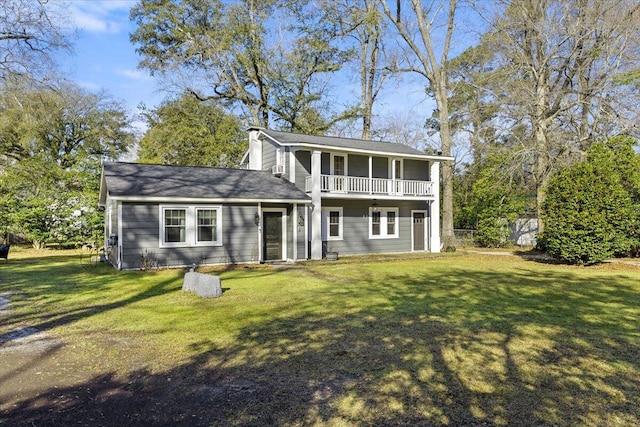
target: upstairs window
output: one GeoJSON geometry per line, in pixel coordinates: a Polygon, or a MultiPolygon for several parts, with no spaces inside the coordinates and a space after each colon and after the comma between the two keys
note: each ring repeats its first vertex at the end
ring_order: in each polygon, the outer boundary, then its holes
{"type": "Polygon", "coordinates": [[[346,174],[345,161],[345,157],[343,156],[336,155],[332,158],[334,159],[333,166],[334,171],[333,172],[334,175],[338,175],[343,176],[346,174]]]}
{"type": "Polygon", "coordinates": [[[397,180],[398,180],[402,179],[403,174],[402,173],[402,161],[400,160],[394,159],[393,161],[392,159],[392,164],[393,178],[397,180]]]}

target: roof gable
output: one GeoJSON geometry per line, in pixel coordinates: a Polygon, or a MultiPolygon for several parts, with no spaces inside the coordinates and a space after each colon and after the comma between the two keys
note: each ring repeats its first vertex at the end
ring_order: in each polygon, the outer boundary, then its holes
{"type": "Polygon", "coordinates": [[[221,200],[225,199],[240,200],[262,200],[266,201],[287,200],[302,202],[310,200],[308,196],[291,183],[266,172],[249,170],[145,164],[110,162],[103,163],[102,183],[109,196],[125,198],[160,198],[221,200]]]}

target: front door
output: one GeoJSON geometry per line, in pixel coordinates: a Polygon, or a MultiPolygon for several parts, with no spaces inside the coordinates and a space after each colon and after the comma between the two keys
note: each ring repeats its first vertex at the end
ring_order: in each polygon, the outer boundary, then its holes
{"type": "Polygon", "coordinates": [[[424,212],[413,212],[413,251],[425,251],[425,216],[424,212]]]}
{"type": "Polygon", "coordinates": [[[282,223],[283,216],[282,212],[263,212],[263,251],[264,261],[279,260],[283,260],[282,223]]]}

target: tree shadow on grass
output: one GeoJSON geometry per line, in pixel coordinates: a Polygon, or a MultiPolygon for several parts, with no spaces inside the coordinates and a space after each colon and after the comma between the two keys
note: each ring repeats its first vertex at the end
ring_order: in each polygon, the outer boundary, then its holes
{"type": "MultiPolygon", "coordinates": [[[[6,322],[5,326],[17,325],[33,329],[34,333],[46,331],[56,327],[68,324],[105,312],[168,293],[176,291],[177,277],[171,277],[146,288],[142,291],[128,297],[113,300],[109,302],[87,305],[65,309],[56,309],[45,315],[40,315],[37,311],[20,314],[12,314],[6,322]]],[[[110,276],[103,276],[101,279],[97,278],[93,281],[82,280],[84,290],[76,284],[74,279],[69,278],[67,284],[53,283],[45,286],[56,289],[52,293],[50,289],[40,290],[37,285],[27,290],[16,285],[7,288],[17,289],[18,298],[13,298],[12,304],[29,304],[31,298],[37,298],[40,292],[45,293],[53,301],[63,299],[65,295],[70,295],[84,291],[89,287],[90,291],[100,293],[100,287],[110,286],[110,276]]],[[[13,333],[10,331],[0,335],[0,343],[6,341],[4,335],[13,333]]]]}
{"type": "Polygon", "coordinates": [[[524,270],[514,274],[458,270],[450,273],[360,275],[355,280],[336,283],[335,288],[319,291],[292,311],[283,306],[265,321],[247,322],[232,346],[221,348],[205,339],[191,346],[197,354],[188,362],[162,373],[137,370],[96,376],[76,386],[45,391],[37,397],[22,400],[0,418],[10,425],[94,423],[100,425],[331,425],[595,425],[639,423],[640,370],[637,316],[640,296],[625,278],[594,278],[586,285],[583,278],[567,273],[524,270]]]}

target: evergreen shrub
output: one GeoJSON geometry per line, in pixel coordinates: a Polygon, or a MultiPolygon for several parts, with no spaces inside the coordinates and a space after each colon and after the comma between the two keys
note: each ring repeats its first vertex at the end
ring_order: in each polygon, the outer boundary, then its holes
{"type": "Polygon", "coordinates": [[[615,168],[614,158],[600,159],[596,162],[592,160],[580,163],[555,175],[550,182],[543,210],[545,229],[542,241],[548,254],[571,264],[588,265],[599,263],[621,252],[628,251],[631,245],[629,236],[634,214],[632,200],[615,168]]]}

